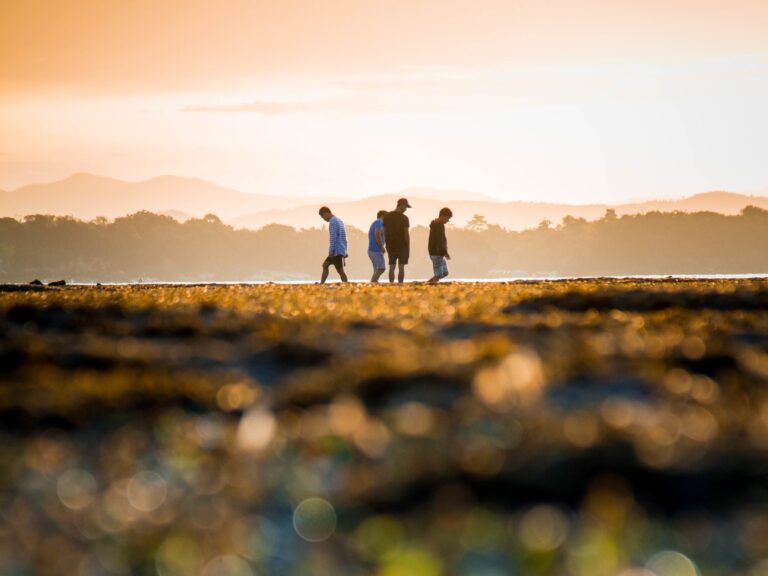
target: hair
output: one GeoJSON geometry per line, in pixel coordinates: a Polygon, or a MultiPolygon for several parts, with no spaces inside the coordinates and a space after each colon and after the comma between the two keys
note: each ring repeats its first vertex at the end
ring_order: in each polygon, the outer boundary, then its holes
{"type": "Polygon", "coordinates": [[[332,213],[329,207],[325,206],[323,206],[319,209],[318,214],[322,216],[324,214],[328,213],[332,213]]]}
{"type": "Polygon", "coordinates": [[[439,211],[439,216],[442,217],[444,216],[449,218],[453,216],[452,212],[449,208],[445,207],[439,211]]]}
{"type": "Polygon", "coordinates": [[[379,219],[386,215],[389,212],[386,210],[379,210],[377,213],[377,218],[379,219]]]}

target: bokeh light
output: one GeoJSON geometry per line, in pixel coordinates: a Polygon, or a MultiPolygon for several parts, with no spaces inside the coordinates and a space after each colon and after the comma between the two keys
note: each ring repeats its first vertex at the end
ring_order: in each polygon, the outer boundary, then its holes
{"type": "Polygon", "coordinates": [[[293,524],[296,531],[302,538],[310,542],[320,542],[330,537],[336,529],[337,518],[336,513],[332,505],[324,499],[316,497],[304,499],[296,508],[293,515],[293,524]]]}
{"type": "Polygon", "coordinates": [[[646,565],[647,569],[656,576],[699,576],[699,572],[696,566],[687,556],[675,551],[664,551],[657,554],[650,559],[646,565]]]}

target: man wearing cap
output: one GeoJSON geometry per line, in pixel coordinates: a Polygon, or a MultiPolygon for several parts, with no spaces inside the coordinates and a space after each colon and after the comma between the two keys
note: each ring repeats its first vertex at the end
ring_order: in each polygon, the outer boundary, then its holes
{"type": "Polygon", "coordinates": [[[405,275],[405,267],[408,263],[410,248],[409,227],[410,225],[408,217],[403,213],[411,206],[406,198],[400,198],[397,202],[397,206],[395,210],[386,214],[383,220],[383,224],[386,241],[386,249],[389,255],[389,280],[392,284],[395,279],[395,266],[398,265],[398,282],[403,284],[405,275]]]}

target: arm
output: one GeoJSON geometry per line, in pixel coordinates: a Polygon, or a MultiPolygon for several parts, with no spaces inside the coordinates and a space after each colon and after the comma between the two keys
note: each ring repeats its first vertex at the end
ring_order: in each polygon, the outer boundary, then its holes
{"type": "Polygon", "coordinates": [[[406,215],[405,220],[406,218],[406,225],[404,233],[405,243],[406,248],[410,251],[410,222],[406,215]]]}
{"type": "Polygon", "coordinates": [[[346,256],[345,251],[341,250],[342,242],[342,236],[343,238],[341,226],[337,224],[335,231],[334,243],[335,251],[335,255],[339,255],[346,256]]]}
{"type": "Polygon", "coordinates": [[[348,247],[346,233],[346,229],[343,223],[339,227],[339,231],[338,246],[343,246],[343,250],[340,250],[341,254],[344,258],[348,257],[348,247]]]}
{"type": "Polygon", "coordinates": [[[447,259],[450,260],[450,256],[448,252],[447,240],[447,236],[445,232],[445,228],[443,225],[442,237],[443,251],[447,259]]]}
{"type": "Polygon", "coordinates": [[[386,250],[383,242],[382,239],[381,231],[383,230],[383,226],[381,230],[378,228],[374,230],[374,235],[376,242],[381,250],[382,252],[386,252],[386,250]]]}
{"type": "Polygon", "coordinates": [[[334,251],[337,243],[338,231],[338,227],[334,221],[332,221],[329,226],[329,255],[332,256],[334,255],[334,251]]]}

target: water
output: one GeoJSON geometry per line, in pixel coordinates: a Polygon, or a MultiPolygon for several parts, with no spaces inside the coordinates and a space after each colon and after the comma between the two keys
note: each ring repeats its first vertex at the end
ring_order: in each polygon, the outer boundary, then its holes
{"type": "MultiPolygon", "coordinates": [[[[631,279],[644,280],[727,280],[750,279],[763,279],[768,278],[768,274],[763,273],[755,274],[689,274],[667,275],[633,275],[611,276],[536,276],[489,278],[452,278],[442,283],[507,283],[541,281],[559,281],[592,279],[623,280],[631,279]]],[[[202,285],[264,285],[271,284],[304,285],[316,284],[317,280],[310,279],[304,280],[262,280],[240,281],[223,280],[219,281],[156,281],[149,279],[140,282],[74,282],[69,285],[88,286],[95,286],[99,284],[106,286],[145,285],[189,286],[202,285]]],[[[367,278],[350,278],[351,283],[369,283],[367,278]]],[[[426,282],[422,279],[405,280],[409,284],[426,282]]],[[[339,284],[339,280],[331,280],[327,284],[339,284]]],[[[389,281],[381,281],[380,284],[389,284],[389,281]]]]}

